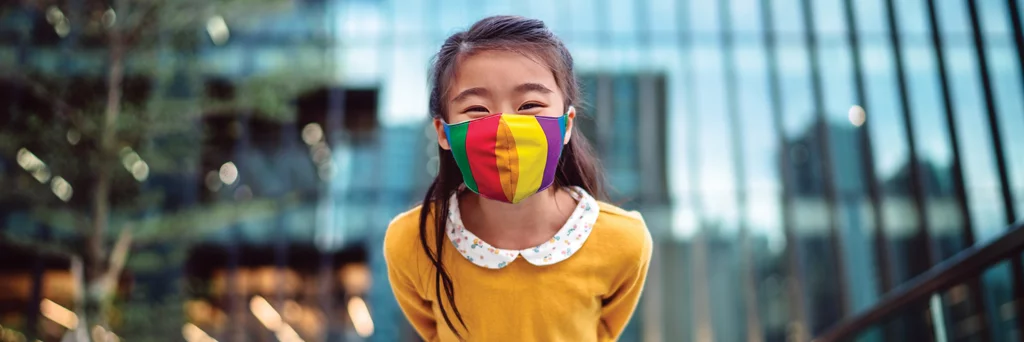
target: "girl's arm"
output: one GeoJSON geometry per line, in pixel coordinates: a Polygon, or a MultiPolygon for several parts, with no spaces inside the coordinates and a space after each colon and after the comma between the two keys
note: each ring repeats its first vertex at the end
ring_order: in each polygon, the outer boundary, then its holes
{"type": "Polygon", "coordinates": [[[388,269],[389,279],[393,291],[399,305],[404,314],[420,336],[427,341],[435,341],[439,340],[437,335],[436,326],[436,322],[433,315],[431,303],[420,297],[413,284],[409,279],[396,270],[396,268],[389,264],[388,269]]]}
{"type": "Polygon", "coordinates": [[[652,241],[648,232],[644,228],[645,239],[639,254],[638,262],[635,266],[619,283],[612,295],[604,299],[602,308],[598,334],[600,341],[616,341],[629,321],[638,304],[648,271],[652,252],[652,241]]]}
{"type": "Polygon", "coordinates": [[[436,322],[432,307],[432,303],[420,295],[416,285],[423,285],[419,280],[419,269],[422,261],[417,253],[423,253],[417,248],[410,248],[407,246],[419,246],[415,210],[398,216],[389,226],[384,239],[383,253],[388,272],[388,278],[395,297],[403,313],[420,336],[427,341],[440,341],[437,333],[436,322]]]}

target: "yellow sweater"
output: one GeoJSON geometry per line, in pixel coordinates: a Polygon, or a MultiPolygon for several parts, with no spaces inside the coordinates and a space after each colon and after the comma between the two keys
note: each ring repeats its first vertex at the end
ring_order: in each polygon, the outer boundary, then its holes
{"type": "MultiPolygon", "coordinates": [[[[467,260],[447,241],[442,254],[444,265],[453,279],[456,302],[465,322],[466,330],[459,324],[442,289],[441,295],[450,318],[466,341],[612,341],[617,339],[630,319],[639,299],[647,273],[652,251],[652,239],[639,213],[626,211],[605,203],[599,203],[600,211],[589,238],[577,252],[566,260],[547,266],[535,266],[520,257],[501,269],[490,269],[478,266],[467,260]]],[[[396,217],[389,226],[384,240],[384,252],[392,288],[402,310],[419,335],[428,341],[458,341],[441,316],[435,289],[435,271],[421,247],[418,229],[419,207],[396,217]]],[[[428,246],[434,248],[433,219],[428,218],[428,246]]]]}

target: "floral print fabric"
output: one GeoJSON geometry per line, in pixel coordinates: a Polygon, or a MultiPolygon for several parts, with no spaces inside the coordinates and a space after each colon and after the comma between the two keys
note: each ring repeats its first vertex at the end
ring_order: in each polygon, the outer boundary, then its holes
{"type": "Polygon", "coordinates": [[[447,236],[456,249],[469,261],[479,266],[491,269],[501,269],[517,259],[520,255],[529,263],[539,266],[551,265],[567,259],[580,249],[589,236],[598,216],[599,210],[597,201],[580,187],[573,187],[570,191],[573,197],[578,203],[570,218],[556,234],[548,241],[538,246],[521,250],[509,250],[496,248],[478,238],[463,225],[460,214],[457,193],[450,198],[448,223],[446,229],[447,236]]]}

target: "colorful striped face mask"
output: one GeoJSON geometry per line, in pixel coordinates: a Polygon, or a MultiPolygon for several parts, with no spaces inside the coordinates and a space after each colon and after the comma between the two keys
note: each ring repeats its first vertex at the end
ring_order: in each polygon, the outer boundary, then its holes
{"type": "Polygon", "coordinates": [[[567,114],[557,117],[551,117],[502,113],[455,124],[443,124],[446,136],[467,188],[489,199],[512,203],[517,203],[528,197],[549,187],[553,183],[566,132],[567,114]]]}

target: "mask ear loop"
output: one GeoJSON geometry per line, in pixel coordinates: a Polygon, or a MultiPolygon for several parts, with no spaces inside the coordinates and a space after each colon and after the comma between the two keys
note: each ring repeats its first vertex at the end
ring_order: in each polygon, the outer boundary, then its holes
{"type": "Polygon", "coordinates": [[[445,135],[445,139],[449,141],[449,145],[451,143],[450,138],[451,137],[450,130],[450,125],[446,122],[443,120],[441,120],[443,127],[445,135]]]}

